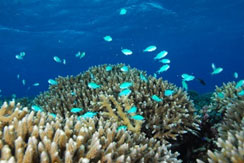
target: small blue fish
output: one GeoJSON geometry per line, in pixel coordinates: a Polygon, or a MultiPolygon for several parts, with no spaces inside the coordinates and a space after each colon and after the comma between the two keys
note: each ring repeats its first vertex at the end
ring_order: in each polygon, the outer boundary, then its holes
{"type": "Polygon", "coordinates": [[[71,92],[70,94],[73,96],[77,95],[76,94],[76,92],[71,92]]]}
{"type": "Polygon", "coordinates": [[[154,58],[154,60],[156,60],[164,58],[166,55],[167,57],[168,52],[164,50],[164,51],[159,52],[154,58]]]}
{"type": "Polygon", "coordinates": [[[85,55],[87,53],[83,52],[81,54],[80,50],[79,52],[77,52],[75,56],[80,59],[82,59],[85,55]]]}
{"type": "Polygon", "coordinates": [[[26,80],[24,78],[22,81],[23,86],[24,85],[26,84],[26,80]]]}
{"type": "Polygon", "coordinates": [[[164,65],[156,72],[159,73],[160,73],[168,70],[170,67],[167,63],[166,65],[164,65]]]}
{"type": "Polygon", "coordinates": [[[91,72],[90,75],[91,79],[94,79],[94,76],[91,72]]]}
{"type": "Polygon", "coordinates": [[[48,83],[51,85],[57,85],[58,83],[56,80],[50,79],[49,78],[48,83]]]}
{"type": "Polygon", "coordinates": [[[244,96],[244,90],[243,90],[239,92],[238,93],[239,96],[244,96]]]}
{"type": "Polygon", "coordinates": [[[141,73],[140,75],[140,79],[145,82],[148,82],[147,78],[141,73]]]}
{"type": "Polygon", "coordinates": [[[129,82],[125,82],[121,84],[120,85],[120,89],[127,89],[133,85],[133,83],[129,82]]]}
{"type": "Polygon", "coordinates": [[[55,62],[60,63],[63,61],[57,56],[54,56],[53,58],[55,62]]]}
{"type": "Polygon", "coordinates": [[[17,60],[23,60],[23,57],[19,55],[17,55],[15,56],[17,60]]]}
{"type": "Polygon", "coordinates": [[[125,55],[132,55],[133,53],[131,50],[127,49],[122,49],[121,52],[125,55]]]}
{"type": "Polygon", "coordinates": [[[110,66],[106,66],[106,70],[107,72],[112,70],[112,67],[110,66]]]}
{"type": "Polygon", "coordinates": [[[136,120],[144,120],[144,117],[140,115],[135,115],[130,117],[133,119],[136,120]]]}
{"type": "Polygon", "coordinates": [[[163,59],[158,62],[160,62],[164,64],[169,64],[171,61],[168,59],[163,59]]]}
{"type": "Polygon", "coordinates": [[[123,126],[119,126],[117,129],[117,132],[121,130],[125,130],[126,131],[127,130],[127,126],[121,125],[123,126]]]}
{"type": "Polygon", "coordinates": [[[96,89],[101,87],[101,86],[93,82],[89,82],[91,83],[88,83],[88,87],[92,89],[96,89]]]}
{"type": "Polygon", "coordinates": [[[65,66],[66,62],[66,59],[63,59],[63,63],[65,66]]]}
{"type": "Polygon", "coordinates": [[[157,78],[157,74],[155,73],[152,75],[156,78],[157,78]]]}
{"type": "Polygon", "coordinates": [[[237,89],[243,86],[244,84],[244,80],[239,80],[241,81],[238,81],[235,87],[237,89]]]}
{"type": "Polygon", "coordinates": [[[41,84],[37,83],[34,83],[33,86],[39,86],[41,84]]]}
{"type": "Polygon", "coordinates": [[[94,112],[86,112],[86,113],[80,116],[79,116],[78,120],[80,118],[84,118],[84,119],[88,118],[92,118],[98,113],[94,112]]]}
{"type": "Polygon", "coordinates": [[[127,12],[128,11],[124,8],[121,8],[120,13],[120,15],[125,15],[127,12]]]}
{"type": "Polygon", "coordinates": [[[31,108],[32,110],[38,112],[38,111],[42,112],[43,111],[42,107],[36,105],[32,105],[31,108]]]}
{"type": "Polygon", "coordinates": [[[129,89],[126,89],[122,90],[119,94],[119,96],[127,96],[131,94],[129,93],[133,92],[129,89]]]}
{"type": "Polygon", "coordinates": [[[55,118],[57,117],[56,114],[52,113],[48,114],[55,118]]]}
{"type": "Polygon", "coordinates": [[[165,90],[164,94],[165,96],[169,96],[173,95],[174,91],[175,90],[171,90],[167,89],[169,90],[165,90]]]}
{"type": "Polygon", "coordinates": [[[82,52],[80,56],[80,58],[81,60],[84,56],[85,58],[86,53],[84,52],[82,52]]]}
{"type": "Polygon", "coordinates": [[[162,102],[163,100],[156,95],[152,95],[151,97],[154,101],[158,102],[162,102]]]}
{"type": "Polygon", "coordinates": [[[76,57],[80,57],[81,53],[79,50],[75,55],[76,57]]]}
{"type": "Polygon", "coordinates": [[[237,79],[238,77],[238,73],[236,72],[234,72],[234,78],[237,79]]]}
{"type": "Polygon", "coordinates": [[[83,108],[72,108],[71,111],[73,113],[77,113],[83,110],[83,108]]]}
{"type": "Polygon", "coordinates": [[[128,72],[128,67],[126,66],[124,66],[120,68],[122,72],[128,72]]]}
{"type": "Polygon", "coordinates": [[[104,37],[104,40],[108,42],[111,42],[112,41],[112,37],[108,35],[104,37]]]}
{"type": "Polygon", "coordinates": [[[181,75],[182,78],[186,81],[191,81],[195,79],[195,76],[184,73],[184,74],[181,75]]]}
{"type": "Polygon", "coordinates": [[[215,75],[221,73],[223,70],[224,69],[220,67],[216,68],[215,64],[213,62],[211,66],[213,70],[214,71],[210,74],[213,75],[215,75]]]}
{"type": "Polygon", "coordinates": [[[26,54],[25,52],[20,52],[20,54],[18,55],[16,55],[16,59],[20,60],[24,60],[23,59],[26,54]]]}
{"type": "Polygon", "coordinates": [[[185,80],[182,80],[182,87],[186,90],[188,90],[188,86],[185,80]]]}
{"type": "Polygon", "coordinates": [[[151,45],[149,46],[142,51],[144,52],[152,52],[156,50],[158,48],[154,45],[151,45]]]}
{"type": "Polygon", "coordinates": [[[222,92],[218,92],[217,95],[218,98],[224,98],[224,93],[222,92]]]}
{"type": "Polygon", "coordinates": [[[132,113],[135,113],[137,111],[137,107],[135,106],[133,106],[130,108],[131,109],[126,112],[130,114],[132,113]]]}

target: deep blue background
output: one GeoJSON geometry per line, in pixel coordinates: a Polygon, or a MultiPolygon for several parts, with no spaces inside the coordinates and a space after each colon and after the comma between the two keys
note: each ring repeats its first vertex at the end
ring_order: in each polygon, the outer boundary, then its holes
{"type": "Polygon", "coordinates": [[[40,91],[47,90],[48,86],[47,80],[58,76],[75,75],[86,70],[91,66],[106,63],[125,63],[152,74],[160,68],[161,64],[152,59],[160,50],[167,50],[169,53],[167,58],[171,59],[170,70],[159,75],[181,87],[181,74],[187,72],[205,80],[208,86],[203,86],[196,81],[189,82],[189,88],[202,93],[213,91],[216,85],[220,85],[224,82],[235,80],[232,75],[235,71],[239,73],[239,79],[243,79],[244,75],[244,0],[152,0],[145,1],[131,0],[20,0],[0,0],[0,84],[1,94],[7,96],[17,93],[17,97],[38,95],[40,91]],[[219,67],[223,67],[225,71],[215,76],[210,75],[212,61],[219,67]],[[154,53],[143,53],[142,50],[149,45],[155,45],[159,48],[154,53]],[[66,65],[56,63],[52,60],[55,55],[68,60],[66,65]],[[126,56],[121,53],[121,48],[130,48],[134,53],[130,56],[126,56]],[[23,61],[15,59],[15,55],[22,51],[27,52],[23,61]],[[80,60],[74,56],[79,51],[86,51],[86,56],[80,60]],[[113,38],[113,42],[104,42],[103,37],[110,34],[113,38]],[[127,14],[122,16],[118,14],[121,8],[127,8],[127,14]],[[34,87],[30,85],[39,81],[40,87],[34,87]],[[21,84],[23,77],[26,81],[26,87],[21,84]],[[17,80],[16,74],[21,74],[21,80],[17,80]]]}

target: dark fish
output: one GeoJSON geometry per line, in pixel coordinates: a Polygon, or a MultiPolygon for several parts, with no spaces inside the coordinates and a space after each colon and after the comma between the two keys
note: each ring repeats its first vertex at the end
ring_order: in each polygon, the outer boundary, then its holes
{"type": "Polygon", "coordinates": [[[197,78],[196,78],[201,84],[205,86],[206,84],[206,83],[203,79],[197,78]]]}

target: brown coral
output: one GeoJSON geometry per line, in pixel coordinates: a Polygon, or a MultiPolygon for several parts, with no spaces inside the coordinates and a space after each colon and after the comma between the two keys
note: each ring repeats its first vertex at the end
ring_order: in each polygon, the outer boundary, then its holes
{"type": "Polygon", "coordinates": [[[79,114],[83,114],[87,111],[100,111],[102,112],[107,111],[106,107],[101,108],[100,104],[101,100],[99,97],[101,94],[105,96],[113,96],[117,102],[123,105],[123,101],[119,96],[120,91],[121,91],[119,86],[124,82],[130,82],[134,84],[130,88],[132,91],[128,98],[132,104],[138,108],[138,114],[139,114],[145,117],[145,122],[142,126],[141,130],[149,137],[160,138],[160,139],[166,137],[175,139],[177,135],[190,131],[191,132],[198,128],[197,122],[192,103],[183,90],[168,82],[161,79],[157,79],[151,76],[147,76],[144,72],[128,66],[129,70],[127,73],[120,70],[125,64],[119,64],[117,65],[109,65],[113,69],[110,71],[106,71],[106,65],[97,66],[91,68],[87,71],[74,77],[70,76],[64,78],[62,77],[57,78],[58,85],[51,85],[48,91],[40,95],[35,99],[35,103],[43,107],[47,111],[59,114],[64,116],[64,114],[70,115],[70,109],[74,107],[80,107],[85,109],[79,114]],[[94,82],[102,86],[97,89],[92,89],[88,87],[88,82],[94,82]],[[154,94],[164,100],[161,102],[156,102],[151,98],[154,94]],[[165,90],[173,90],[174,94],[170,96],[165,96],[164,94],[165,90]],[[146,80],[141,79],[141,75],[145,76],[146,80]]]}
{"type": "Polygon", "coordinates": [[[21,163],[56,162],[114,162],[181,162],[175,158],[179,155],[176,153],[172,153],[168,150],[169,144],[164,140],[160,141],[160,142],[152,138],[151,139],[145,138],[145,134],[132,134],[131,132],[121,130],[117,132],[117,123],[112,121],[104,121],[103,118],[86,119],[81,121],[77,120],[77,116],[72,116],[64,118],[58,116],[55,118],[43,112],[36,113],[32,111],[32,112],[26,112],[23,118],[19,119],[15,118],[10,122],[0,126],[0,157],[2,161],[17,162],[21,163]]]}

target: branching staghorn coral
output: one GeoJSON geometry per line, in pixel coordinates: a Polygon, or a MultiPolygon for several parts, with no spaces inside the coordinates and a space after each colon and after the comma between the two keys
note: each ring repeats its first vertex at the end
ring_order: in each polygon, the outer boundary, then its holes
{"type": "Polygon", "coordinates": [[[223,113],[228,105],[230,105],[234,103],[239,100],[244,100],[244,96],[239,94],[244,88],[244,86],[239,86],[241,87],[236,88],[237,84],[236,82],[227,82],[229,83],[224,83],[223,86],[220,87],[216,86],[216,89],[214,93],[213,92],[212,101],[213,101],[212,106],[211,108],[218,112],[223,113]]]}
{"type": "Polygon", "coordinates": [[[144,134],[132,134],[131,132],[122,130],[116,132],[117,124],[115,121],[106,121],[102,118],[86,119],[78,120],[76,116],[73,115],[69,117],[63,118],[59,116],[55,118],[44,112],[39,112],[37,113],[33,112],[25,112],[25,116],[20,119],[15,118],[10,122],[0,126],[1,135],[0,144],[0,160],[3,161],[23,163],[56,162],[102,162],[151,162],[182,162],[176,159],[179,153],[173,153],[168,149],[170,146],[168,142],[164,140],[158,141],[152,138],[150,139],[146,138],[144,134]]]}
{"type": "Polygon", "coordinates": [[[140,120],[130,120],[129,115],[125,113],[132,107],[132,105],[128,103],[128,101],[127,97],[124,97],[123,101],[125,102],[125,109],[117,102],[113,96],[110,96],[106,97],[103,95],[100,96],[101,100],[101,108],[105,107],[108,111],[108,114],[107,114],[109,118],[113,118],[118,122],[122,121],[121,122],[122,124],[127,126],[128,128],[128,130],[138,133],[140,133],[141,127],[143,122],[140,120]],[[115,112],[114,112],[110,102],[111,101],[113,105],[114,104],[117,109],[117,111],[115,112]],[[117,112],[117,114],[115,113],[117,112]],[[135,122],[132,122],[133,121],[135,122]]]}
{"type": "Polygon", "coordinates": [[[0,109],[0,123],[8,123],[10,122],[15,118],[19,119],[23,117],[25,112],[27,112],[27,108],[25,108],[21,111],[22,110],[19,110],[21,106],[20,106],[19,102],[16,106],[15,103],[15,101],[11,101],[9,104],[6,102],[4,102],[0,109]],[[17,109],[14,109],[15,108],[17,109]]]}
{"type": "Polygon", "coordinates": [[[179,135],[189,132],[195,132],[198,128],[198,121],[196,115],[194,115],[194,110],[193,105],[183,90],[168,82],[161,79],[157,79],[151,76],[147,76],[145,72],[137,70],[138,69],[128,67],[128,71],[123,71],[120,69],[126,65],[122,64],[118,64],[116,65],[104,65],[92,67],[87,71],[74,77],[72,76],[65,77],[60,77],[55,80],[59,83],[56,85],[51,85],[48,91],[41,94],[35,99],[35,103],[40,106],[45,110],[52,113],[56,113],[63,116],[67,116],[71,115],[70,110],[74,107],[79,107],[85,109],[78,114],[82,114],[87,111],[104,112],[106,107],[101,108],[99,104],[100,100],[99,95],[113,96],[120,105],[123,104],[122,98],[120,98],[119,93],[121,92],[120,85],[125,82],[129,82],[133,85],[129,88],[131,92],[128,98],[138,109],[137,113],[145,118],[145,125],[142,125],[141,131],[145,133],[150,138],[152,137],[162,139],[165,137],[170,139],[174,139],[179,135]],[[96,89],[89,88],[88,83],[93,82],[99,85],[100,87],[96,89]],[[166,89],[175,92],[171,95],[165,95],[166,89]],[[161,102],[151,99],[155,95],[162,100],[161,102]],[[111,66],[111,70],[107,71],[107,66],[111,66]]]}
{"type": "Polygon", "coordinates": [[[234,163],[243,163],[244,161],[244,122],[242,125],[242,130],[237,130],[233,133],[229,132],[227,132],[227,137],[226,139],[218,138],[218,139],[217,143],[216,143],[221,150],[213,152],[209,150],[208,153],[209,157],[211,157],[207,160],[211,163],[231,162],[234,163]]]}
{"type": "MultiPolygon", "coordinates": [[[[217,149],[214,151],[208,150],[208,154],[209,158],[208,161],[211,163],[216,163],[227,162],[240,163],[244,162],[244,102],[243,100],[239,100],[234,103],[234,104],[226,106],[226,110],[224,116],[223,122],[220,125],[218,129],[219,133],[218,134],[219,136],[216,143],[219,149],[217,149]]],[[[200,159],[198,162],[201,163],[200,159]]]]}

